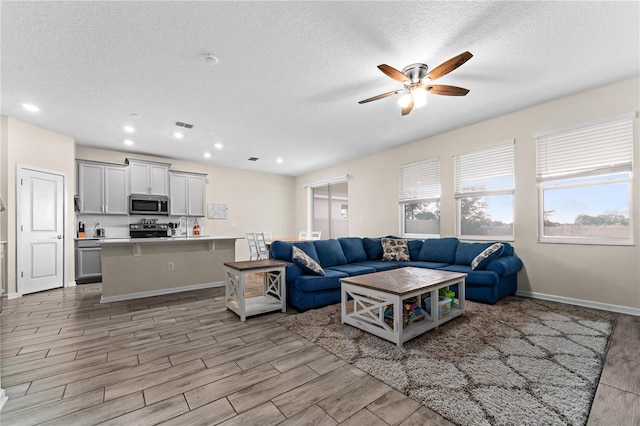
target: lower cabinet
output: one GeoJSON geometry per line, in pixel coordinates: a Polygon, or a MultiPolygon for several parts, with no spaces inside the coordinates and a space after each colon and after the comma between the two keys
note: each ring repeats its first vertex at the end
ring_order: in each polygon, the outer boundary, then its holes
{"type": "Polygon", "coordinates": [[[76,240],[75,245],[75,253],[76,277],[75,281],[79,284],[98,282],[102,282],[101,261],[101,248],[99,240],[91,239],[87,240],[76,240]]]}

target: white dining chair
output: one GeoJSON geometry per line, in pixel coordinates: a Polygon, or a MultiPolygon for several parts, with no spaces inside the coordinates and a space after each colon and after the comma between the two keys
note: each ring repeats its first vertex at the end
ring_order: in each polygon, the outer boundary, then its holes
{"type": "Polygon", "coordinates": [[[247,241],[249,246],[250,254],[250,260],[256,260],[260,259],[260,253],[258,249],[258,245],[256,237],[256,233],[251,232],[247,232],[249,233],[246,233],[247,241]]]}
{"type": "Polygon", "coordinates": [[[267,232],[263,232],[263,233],[265,240],[271,240],[272,238],[272,232],[268,231],[267,232]]]}
{"type": "Polygon", "coordinates": [[[320,240],[321,238],[321,231],[312,231],[310,234],[309,238],[312,240],[320,240]]]}
{"type": "Polygon", "coordinates": [[[264,233],[260,232],[254,234],[256,242],[258,254],[258,259],[263,260],[269,259],[269,253],[266,244],[264,233]]]}
{"type": "Polygon", "coordinates": [[[309,237],[309,233],[306,231],[300,231],[299,234],[299,239],[308,239],[309,237]]]}

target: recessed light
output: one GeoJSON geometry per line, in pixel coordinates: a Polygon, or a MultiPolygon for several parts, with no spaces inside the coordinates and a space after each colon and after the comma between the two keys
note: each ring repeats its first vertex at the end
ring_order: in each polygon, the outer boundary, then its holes
{"type": "Polygon", "coordinates": [[[211,153],[207,152],[205,152],[204,155],[205,158],[209,158],[211,157],[211,153]]]}
{"type": "Polygon", "coordinates": [[[135,143],[131,140],[127,140],[129,139],[125,140],[124,139],[124,144],[130,146],[134,144],[135,143]]]}
{"type": "Polygon", "coordinates": [[[205,61],[210,65],[215,65],[219,63],[219,59],[214,55],[209,53],[205,55],[205,61]]]}
{"type": "Polygon", "coordinates": [[[32,104],[24,103],[21,105],[27,110],[31,112],[35,112],[39,111],[39,107],[36,106],[32,104]]]}
{"type": "Polygon", "coordinates": [[[221,143],[217,143],[213,145],[215,146],[214,147],[219,150],[223,148],[224,145],[221,143]]]}
{"type": "Polygon", "coordinates": [[[173,135],[174,137],[179,139],[184,137],[184,135],[182,133],[178,132],[174,132],[173,135]]]}
{"type": "Polygon", "coordinates": [[[277,158],[276,162],[280,164],[284,162],[285,161],[281,158],[277,158]]]}
{"type": "Polygon", "coordinates": [[[124,127],[123,125],[123,130],[128,133],[132,133],[135,132],[135,128],[131,126],[125,125],[124,127]]]}

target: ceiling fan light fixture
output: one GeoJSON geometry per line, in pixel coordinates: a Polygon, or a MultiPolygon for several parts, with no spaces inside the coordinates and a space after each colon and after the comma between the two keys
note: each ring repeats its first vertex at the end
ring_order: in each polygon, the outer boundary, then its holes
{"type": "Polygon", "coordinates": [[[411,102],[411,95],[408,93],[406,93],[400,97],[398,103],[402,108],[404,108],[408,107],[411,102]]]}
{"type": "Polygon", "coordinates": [[[426,90],[422,87],[418,88],[416,88],[413,93],[414,105],[415,108],[420,108],[426,105],[427,103],[427,95],[426,90]]]}

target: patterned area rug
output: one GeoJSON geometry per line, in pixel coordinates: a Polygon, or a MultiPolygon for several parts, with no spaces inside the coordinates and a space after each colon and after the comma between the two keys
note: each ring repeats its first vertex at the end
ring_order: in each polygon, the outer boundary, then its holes
{"type": "Polygon", "coordinates": [[[467,301],[467,314],[404,344],[403,348],[353,327],[341,324],[339,304],[279,319],[280,324],[324,348],[459,425],[582,425],[586,423],[601,372],[614,317],[609,313],[557,303],[509,296],[492,306],[467,301]]]}

